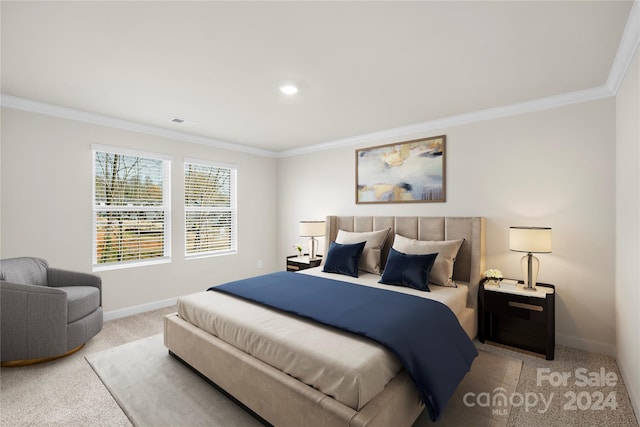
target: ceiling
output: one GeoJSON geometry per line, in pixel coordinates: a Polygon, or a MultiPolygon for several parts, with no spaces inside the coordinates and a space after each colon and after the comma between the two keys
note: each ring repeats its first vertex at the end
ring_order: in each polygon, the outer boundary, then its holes
{"type": "Polygon", "coordinates": [[[502,106],[510,105],[605,85],[632,6],[632,1],[576,1],[274,2],[174,2],[154,1],[132,2],[1,2],[2,41],[1,88],[3,94],[259,149],[280,152],[502,106]],[[294,97],[281,94],[277,87],[284,82],[295,82],[301,89],[294,97]],[[194,123],[180,126],[169,122],[175,116],[194,123]]]}

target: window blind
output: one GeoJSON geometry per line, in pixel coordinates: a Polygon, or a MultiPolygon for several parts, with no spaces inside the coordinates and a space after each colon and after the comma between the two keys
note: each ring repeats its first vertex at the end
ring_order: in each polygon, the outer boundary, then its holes
{"type": "Polygon", "coordinates": [[[140,155],[129,152],[124,153],[117,150],[94,149],[94,194],[93,201],[94,223],[94,269],[115,268],[159,261],[167,261],[170,256],[170,163],[169,159],[148,157],[148,152],[140,155]]]}
{"type": "Polygon", "coordinates": [[[236,195],[237,169],[233,166],[189,160],[184,163],[185,173],[185,256],[202,256],[235,253],[237,249],[237,220],[236,195]]]}

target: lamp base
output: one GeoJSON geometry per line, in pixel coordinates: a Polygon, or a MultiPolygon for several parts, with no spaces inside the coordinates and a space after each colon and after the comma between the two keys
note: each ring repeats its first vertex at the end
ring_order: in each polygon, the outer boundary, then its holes
{"type": "Polygon", "coordinates": [[[311,260],[315,260],[317,259],[318,241],[318,240],[313,237],[312,236],[309,240],[309,259],[311,260]]]}
{"type": "Polygon", "coordinates": [[[524,279],[524,286],[523,290],[528,291],[536,291],[535,284],[536,284],[539,270],[539,262],[538,258],[534,256],[530,252],[521,258],[521,267],[524,279]]]}

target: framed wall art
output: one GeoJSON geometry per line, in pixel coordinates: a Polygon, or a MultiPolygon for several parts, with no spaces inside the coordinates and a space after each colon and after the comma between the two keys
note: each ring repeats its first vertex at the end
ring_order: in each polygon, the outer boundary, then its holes
{"type": "Polygon", "coordinates": [[[445,149],[446,135],[413,140],[366,148],[356,150],[356,204],[379,203],[414,203],[445,202],[445,161],[446,153],[445,149]]]}

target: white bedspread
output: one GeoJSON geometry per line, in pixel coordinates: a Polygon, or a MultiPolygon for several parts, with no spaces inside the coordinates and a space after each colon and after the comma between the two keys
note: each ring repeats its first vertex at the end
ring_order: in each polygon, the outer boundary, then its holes
{"type": "Polygon", "coordinates": [[[429,284],[430,292],[426,292],[414,289],[403,287],[390,285],[386,285],[378,283],[381,276],[373,274],[360,272],[358,278],[330,273],[326,273],[322,271],[322,267],[317,267],[297,272],[300,274],[307,274],[315,276],[344,281],[368,286],[417,296],[438,301],[446,305],[457,315],[467,306],[468,286],[464,283],[459,283],[457,288],[451,287],[447,287],[429,284]]]}
{"type": "MultiPolygon", "coordinates": [[[[359,336],[284,313],[222,293],[214,292],[203,292],[179,298],[178,313],[185,320],[245,352],[315,388],[354,409],[359,410],[372,398],[376,396],[401,369],[401,364],[393,354],[380,344],[359,336]]],[[[381,285],[386,289],[416,294],[452,305],[454,314],[462,301],[462,309],[466,303],[466,287],[448,288],[433,286],[434,291],[429,293],[391,286],[381,285]]],[[[345,276],[323,273],[317,268],[306,270],[300,273],[310,274],[372,286],[382,287],[376,283],[380,276],[364,274],[354,281],[345,276]]]]}

